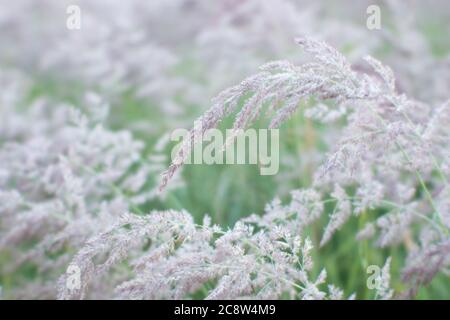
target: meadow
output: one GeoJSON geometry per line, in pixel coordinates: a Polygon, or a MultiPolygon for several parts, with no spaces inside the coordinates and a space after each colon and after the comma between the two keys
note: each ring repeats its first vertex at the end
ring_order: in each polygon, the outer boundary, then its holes
{"type": "Polygon", "coordinates": [[[92,1],[21,0],[1,5],[0,21],[0,299],[434,299],[450,299],[450,57],[449,24],[450,6],[448,1],[368,1],[250,0],[92,1]],[[256,164],[183,164],[193,145],[209,128],[225,132],[248,129],[279,129],[279,172],[263,176],[256,164]],[[369,28],[367,8],[375,3],[380,10],[380,28],[369,28]],[[170,136],[177,128],[188,132],[178,154],[170,157],[176,142],[170,136]]]}

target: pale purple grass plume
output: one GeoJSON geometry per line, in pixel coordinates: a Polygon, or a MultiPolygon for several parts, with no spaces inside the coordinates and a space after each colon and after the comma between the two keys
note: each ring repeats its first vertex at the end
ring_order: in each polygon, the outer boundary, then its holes
{"type": "MultiPolygon", "coordinates": [[[[391,69],[370,56],[364,59],[371,68],[371,73],[354,70],[344,56],[323,42],[303,38],[296,41],[315,59],[298,67],[286,61],[271,62],[261,67],[261,72],[248,78],[238,85],[225,90],[214,99],[214,105],[202,116],[186,138],[175,160],[163,176],[162,189],[170,178],[182,165],[194,145],[207,129],[216,127],[221,120],[234,113],[241,99],[246,98],[244,104],[236,114],[233,129],[245,129],[264,113],[270,117],[269,129],[279,127],[281,123],[289,119],[305,100],[312,96],[327,103],[332,102],[336,107],[330,109],[322,104],[305,109],[319,121],[323,119],[325,123],[344,117],[347,123],[331,152],[315,175],[314,187],[327,193],[330,183],[335,185],[333,196],[336,204],[321,242],[323,246],[352,214],[356,215],[382,206],[390,211],[366,226],[357,238],[378,235],[377,244],[383,247],[403,241],[409,234],[410,227],[418,223],[438,246],[448,240],[448,184],[450,180],[449,133],[449,121],[450,103],[446,102],[436,107],[409,98],[404,94],[398,92],[394,75],[391,69]],[[344,190],[344,186],[357,186],[356,192],[348,196],[344,190]],[[421,189],[421,198],[412,197],[421,189]],[[430,179],[434,183],[429,186],[430,179]]],[[[444,270],[448,265],[446,254],[443,249],[436,270],[444,270]]],[[[422,251],[428,248],[424,243],[422,251]]]]}
{"type": "Polygon", "coordinates": [[[116,288],[113,295],[109,292],[100,292],[106,296],[124,299],[180,299],[199,290],[207,283],[216,283],[215,287],[208,292],[206,299],[236,299],[240,298],[275,299],[284,296],[294,299],[343,299],[343,292],[331,284],[328,290],[324,291],[318,287],[326,281],[326,270],[322,271],[317,278],[311,278],[310,272],[313,266],[311,254],[312,244],[308,238],[301,236],[303,228],[318,217],[323,209],[317,194],[312,191],[295,191],[290,204],[283,206],[277,201],[267,207],[265,214],[260,217],[255,215],[236,223],[232,229],[226,230],[211,224],[207,215],[202,225],[196,225],[189,213],[182,211],[153,212],[144,216],[129,214],[123,215],[116,225],[88,241],[82,250],[81,249],[70,264],[81,268],[81,282],[83,286],[78,290],[68,290],[65,284],[68,278],[61,277],[59,299],[88,298],[93,294],[99,294],[98,289],[107,278],[109,282],[113,277],[104,275],[114,268],[119,268],[122,261],[129,260],[133,269],[133,274],[130,279],[117,279],[116,288]],[[147,242],[149,248],[142,250],[147,242]],[[97,289],[92,292],[92,287],[97,289]]]}

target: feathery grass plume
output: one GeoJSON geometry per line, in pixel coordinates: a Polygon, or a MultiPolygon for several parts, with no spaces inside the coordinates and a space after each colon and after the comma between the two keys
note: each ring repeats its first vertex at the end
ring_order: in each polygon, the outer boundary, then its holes
{"type": "Polygon", "coordinates": [[[320,243],[321,247],[322,246],[331,239],[332,235],[348,220],[352,213],[352,204],[343,188],[336,183],[334,192],[332,193],[332,197],[335,198],[337,202],[335,206],[334,210],[330,217],[330,221],[326,227],[320,243]]]}
{"type": "MultiPolygon", "coordinates": [[[[448,169],[449,131],[439,129],[448,127],[448,102],[436,110],[429,105],[409,98],[404,94],[398,92],[394,75],[391,69],[372,57],[364,58],[373,71],[367,72],[353,69],[343,55],[323,42],[307,39],[298,39],[298,43],[309,53],[313,55],[313,61],[297,67],[286,61],[271,62],[261,67],[261,72],[224,91],[215,98],[213,106],[201,117],[184,141],[183,146],[168,170],[163,173],[162,189],[181,165],[193,146],[207,129],[215,127],[224,118],[234,113],[240,101],[244,100],[243,106],[237,113],[233,126],[235,130],[249,127],[266,107],[272,116],[270,128],[277,127],[296,111],[301,100],[311,95],[320,101],[332,99],[345,118],[347,123],[323,164],[315,174],[314,187],[321,193],[327,190],[329,183],[357,187],[354,195],[338,201],[322,240],[322,246],[330,239],[332,234],[347,220],[351,212],[357,215],[379,208],[389,208],[388,212],[369,225],[357,238],[375,234],[375,228],[379,233],[378,244],[383,247],[401,242],[411,232],[413,224],[427,228],[431,226],[436,233],[435,237],[442,240],[448,238],[448,228],[445,224],[445,205],[440,209],[437,204],[444,202],[436,197],[450,180],[448,169]]],[[[322,106],[322,113],[315,111],[310,114],[329,120],[322,106]]],[[[338,198],[345,198],[341,192],[333,194],[338,198]]]]}
{"type": "Polygon", "coordinates": [[[75,256],[70,265],[78,267],[81,271],[81,287],[74,291],[66,286],[68,275],[61,277],[59,287],[61,299],[86,298],[90,295],[89,287],[94,283],[103,281],[101,276],[125,260],[130,261],[133,271],[129,279],[117,283],[114,297],[125,299],[153,299],[157,298],[174,299],[186,298],[208,285],[211,289],[205,294],[205,299],[229,299],[246,298],[271,299],[283,297],[307,299],[336,299],[344,297],[341,290],[334,286],[329,286],[329,295],[321,286],[327,278],[324,270],[314,279],[310,279],[313,265],[311,254],[312,244],[308,238],[301,237],[306,217],[317,218],[323,207],[317,207],[317,195],[311,191],[294,192],[291,203],[283,207],[278,200],[267,206],[264,216],[252,216],[237,222],[231,230],[225,230],[210,223],[210,219],[206,216],[202,225],[196,225],[190,214],[184,211],[151,212],[147,215],[141,216],[130,214],[123,215],[116,224],[104,232],[90,239],[83,248],[75,256]]]}
{"type": "Polygon", "coordinates": [[[406,298],[414,298],[417,294],[418,289],[422,286],[429,284],[438,273],[444,271],[447,276],[448,274],[448,269],[450,265],[450,241],[446,239],[439,242],[435,242],[420,250],[416,250],[409,255],[407,265],[403,271],[403,280],[410,284],[410,288],[402,294],[406,298]]]}
{"type": "MultiPolygon", "coordinates": [[[[242,98],[251,95],[237,114],[233,126],[234,130],[247,128],[261,115],[263,107],[268,104],[268,111],[274,113],[269,128],[275,128],[288,119],[297,109],[301,100],[314,95],[320,100],[335,99],[338,103],[355,99],[375,99],[382,93],[379,82],[364,74],[359,74],[352,70],[351,66],[344,57],[337,51],[323,42],[302,38],[296,40],[304,49],[313,56],[314,62],[296,66],[286,61],[279,61],[271,62],[261,67],[261,72],[246,79],[238,85],[225,90],[213,99],[213,106],[201,117],[196,121],[196,125],[185,138],[179,151],[168,170],[163,173],[161,189],[165,187],[172,176],[185,161],[194,146],[208,129],[215,128],[220,121],[234,112],[242,98]]],[[[380,69],[388,82],[390,74],[384,69],[380,69]]],[[[392,89],[390,81],[387,86],[392,89]]],[[[368,60],[373,64],[375,59],[368,60]]]]}
{"type": "Polygon", "coordinates": [[[16,279],[19,283],[26,280],[25,287],[18,288],[17,297],[27,297],[54,298],[57,292],[53,282],[58,277],[72,257],[73,251],[78,249],[88,238],[106,228],[112,223],[114,217],[140,204],[134,197],[140,193],[148,171],[143,165],[136,169],[143,146],[141,142],[134,139],[128,131],[112,132],[102,126],[95,117],[88,117],[81,111],[72,107],[56,106],[50,101],[40,99],[24,110],[11,109],[4,115],[11,118],[16,116],[27,124],[22,127],[17,121],[15,131],[7,130],[1,135],[2,141],[0,148],[0,172],[4,173],[0,181],[0,198],[5,200],[0,207],[0,250],[11,258],[1,264],[1,272],[7,276],[19,268],[34,267],[42,276],[34,280],[16,279]],[[26,286],[31,286],[33,290],[28,290],[26,286]]]}

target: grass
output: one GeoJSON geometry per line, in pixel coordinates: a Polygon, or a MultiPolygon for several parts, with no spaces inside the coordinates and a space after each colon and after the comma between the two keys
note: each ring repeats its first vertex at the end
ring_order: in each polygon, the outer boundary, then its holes
{"type": "MultiPolygon", "coordinates": [[[[252,213],[262,213],[265,205],[277,195],[277,182],[274,176],[260,176],[257,166],[247,165],[186,165],[182,172],[187,187],[170,192],[164,201],[156,200],[141,208],[145,211],[153,209],[185,209],[194,215],[195,221],[200,222],[205,214],[210,214],[215,223],[231,227],[237,220],[252,213]]],[[[367,211],[359,217],[354,217],[322,248],[318,250],[318,244],[333,206],[326,206],[326,212],[319,222],[309,227],[306,231],[315,244],[314,255],[315,266],[327,269],[329,281],[344,289],[346,295],[356,293],[358,298],[365,299],[374,298],[374,291],[368,289],[366,284],[367,278],[366,267],[372,264],[382,266],[388,256],[392,256],[391,272],[394,288],[399,291],[406,288],[399,280],[403,262],[407,253],[403,246],[380,250],[374,246],[373,242],[355,240],[356,231],[366,222],[381,213],[376,211],[367,211]]],[[[146,150],[148,154],[159,137],[173,129],[170,122],[158,108],[156,103],[135,99],[132,91],[127,91],[120,98],[113,102],[110,124],[114,129],[128,129],[138,122],[148,123],[148,130],[137,130],[134,134],[146,144],[146,150]]],[[[320,138],[323,127],[310,121],[298,113],[283,126],[280,132],[280,162],[283,157],[291,156],[301,158],[307,151],[317,149],[323,152],[323,145],[320,138]]],[[[77,83],[63,85],[54,79],[38,78],[29,96],[29,102],[42,95],[50,96],[58,100],[75,104],[80,103],[79,97],[85,88],[77,83]]],[[[449,51],[448,41],[441,35],[445,24],[431,21],[422,27],[437,57],[445,56],[449,51]]],[[[439,275],[426,287],[420,289],[417,299],[441,299],[448,296],[450,289],[450,278],[445,275],[439,275]]],[[[18,279],[40,276],[33,266],[27,266],[12,273],[6,273],[0,269],[0,283],[5,290],[17,284],[18,279]]],[[[289,189],[308,187],[311,183],[312,168],[306,168],[300,175],[294,176],[287,183],[289,189]]],[[[177,66],[175,72],[195,74],[199,71],[188,58],[177,66]]],[[[198,116],[204,108],[197,106],[186,105],[186,123],[198,116]]],[[[7,253],[0,253],[0,262],[9,260],[7,253]]],[[[224,122],[221,128],[230,127],[230,123],[224,122]]],[[[320,270],[316,269],[314,273],[318,274],[320,270]]],[[[281,166],[280,171],[287,169],[281,166]]]]}

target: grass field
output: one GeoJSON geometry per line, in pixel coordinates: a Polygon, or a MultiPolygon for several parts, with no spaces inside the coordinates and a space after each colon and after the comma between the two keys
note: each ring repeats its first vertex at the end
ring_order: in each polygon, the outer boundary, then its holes
{"type": "MultiPolygon", "coordinates": [[[[75,31],[56,31],[52,28],[61,18],[50,21],[50,33],[43,20],[34,23],[40,40],[53,46],[63,43],[60,55],[51,56],[48,50],[37,47],[27,55],[30,20],[22,21],[13,10],[7,14],[16,29],[0,40],[0,48],[11,46],[2,58],[2,69],[7,76],[13,70],[20,74],[19,80],[6,79],[4,83],[24,89],[1,92],[0,116],[5,119],[0,128],[0,173],[7,172],[9,178],[0,181],[0,280],[2,298],[13,299],[31,296],[35,298],[55,298],[56,281],[66,270],[68,264],[87,240],[109,223],[97,220],[103,201],[113,207],[116,200],[124,201],[127,210],[139,216],[155,210],[185,210],[191,214],[196,224],[201,224],[206,213],[226,232],[240,220],[253,214],[263,215],[266,205],[277,197],[289,204],[291,190],[312,188],[317,172],[352,121],[345,117],[328,124],[305,116],[304,110],[316,106],[320,101],[315,94],[301,101],[296,112],[280,126],[279,173],[272,176],[261,176],[257,165],[184,165],[175,183],[162,195],[151,196],[140,202],[132,200],[137,195],[146,195],[158,187],[159,176],[170,164],[170,154],[174,143],[170,142],[158,148],[162,138],[178,128],[190,129],[195,121],[211,106],[211,99],[221,91],[257,72],[260,65],[274,59],[287,59],[298,65],[308,61],[307,55],[290,39],[300,28],[318,30],[317,34],[308,35],[328,41],[353,63],[353,69],[366,71],[360,62],[363,53],[372,55],[394,70],[398,88],[409,97],[436,107],[448,97],[450,43],[448,39],[448,6],[445,1],[435,1],[443,14],[434,16],[436,10],[427,11],[419,5],[410,9],[416,20],[396,21],[389,6],[381,5],[383,17],[382,31],[370,31],[365,28],[366,13],[363,4],[343,13],[321,1],[314,5],[309,1],[292,6],[302,18],[286,15],[293,1],[269,2],[266,6],[254,3],[247,9],[243,8],[246,2],[227,1],[205,4],[176,1],[167,19],[178,21],[169,28],[158,10],[168,10],[163,4],[144,10],[137,3],[129,4],[132,19],[124,30],[108,20],[97,22],[95,18],[108,17],[115,12],[104,13],[101,0],[98,7],[81,2],[81,11],[95,22],[75,31]],[[129,166],[121,164],[135,151],[114,136],[106,147],[94,153],[99,158],[92,161],[90,152],[81,149],[103,136],[71,141],[78,133],[65,132],[56,110],[71,105],[87,114],[93,112],[86,99],[86,92],[95,92],[109,107],[109,113],[101,125],[113,134],[124,130],[143,143],[136,160],[129,166]],[[59,190],[74,190],[66,186],[67,178],[53,191],[44,180],[45,175],[61,164],[58,159],[63,156],[97,164],[88,175],[75,166],[70,170],[81,185],[84,206],[93,214],[92,231],[77,218],[77,202],[59,190]],[[64,204],[61,214],[70,221],[61,232],[53,223],[28,217],[30,212],[53,201],[64,204]],[[126,177],[139,172],[146,168],[144,181],[137,192],[125,186],[126,177]],[[96,23],[115,32],[112,38],[95,35],[96,23]],[[26,202],[8,207],[12,191],[17,191],[26,202]],[[142,31],[144,41],[128,44],[134,31],[142,31]],[[164,156],[153,172],[148,166],[155,155],[164,156]],[[161,53],[159,46],[177,58],[165,66],[166,53],[161,53]],[[73,154],[58,149],[60,143],[76,148],[73,154]],[[35,136],[43,141],[36,146],[44,155],[29,146],[35,136]],[[8,147],[11,143],[27,150],[26,155],[8,147]],[[45,101],[46,108],[33,110],[41,99],[45,101]],[[119,176],[112,179],[114,166],[118,167],[119,176]],[[43,253],[37,249],[51,239],[43,253]],[[60,242],[52,241],[62,234],[67,237],[60,242]],[[42,67],[44,59],[50,60],[49,68],[42,67]],[[153,39],[158,48],[147,48],[153,39]],[[8,93],[15,96],[11,108],[8,93]],[[142,96],[142,89],[149,89],[150,94],[142,96]],[[30,229],[15,231],[19,225],[30,229]],[[143,30],[143,21],[152,21],[143,30]],[[115,81],[118,71],[125,72],[115,81]],[[7,42],[16,35],[17,42],[7,42]],[[23,161],[23,169],[15,169],[23,161]]],[[[324,246],[319,246],[324,231],[336,207],[327,202],[320,218],[302,230],[302,237],[309,237],[313,243],[311,277],[315,279],[324,268],[327,272],[327,281],[342,289],[345,297],[355,294],[357,299],[377,299],[377,291],[368,287],[368,266],[382,266],[390,256],[390,286],[397,295],[410,288],[401,277],[409,254],[421,246],[422,223],[408,225],[402,241],[380,248],[374,240],[355,240],[355,235],[368,223],[390,213],[385,205],[376,205],[350,217],[324,246]]],[[[419,211],[433,219],[433,210],[425,204],[427,188],[439,195],[439,170],[423,171],[425,192],[406,166],[399,169],[398,179],[417,190],[409,203],[419,203],[419,211]]],[[[429,284],[420,287],[413,299],[448,299],[450,295],[449,265],[445,263],[429,284]]],[[[87,298],[110,297],[116,280],[133,273],[132,260],[154,247],[151,239],[139,252],[115,266],[111,275],[99,285],[98,296],[95,292],[87,298]]],[[[186,294],[187,298],[205,298],[218,282],[211,278],[200,289],[186,294]]],[[[447,139],[436,147],[443,152],[437,162],[448,165],[449,144],[447,139]]],[[[219,124],[222,131],[233,126],[238,110],[219,124]]],[[[266,129],[271,120],[261,116],[251,128],[266,129]]],[[[357,194],[360,181],[344,186],[348,194],[357,194]]],[[[384,168],[373,163],[373,176],[384,176],[384,168]]],[[[54,4],[45,4],[41,12],[59,12],[54,4]]],[[[235,109],[241,110],[252,94],[246,94],[235,109]]],[[[36,15],[26,5],[23,14],[30,19],[36,15]]],[[[324,188],[323,199],[331,198],[332,188],[324,188]]],[[[399,195],[386,193],[384,199],[390,200],[399,195]]],[[[337,105],[332,99],[324,102],[331,108],[337,105]]],[[[349,101],[349,111],[359,102],[349,101]]],[[[387,190],[390,181],[380,179],[387,190]]],[[[441,259],[448,261],[450,256],[448,251],[441,259]]],[[[441,224],[448,232],[449,224],[441,224]]]]}

